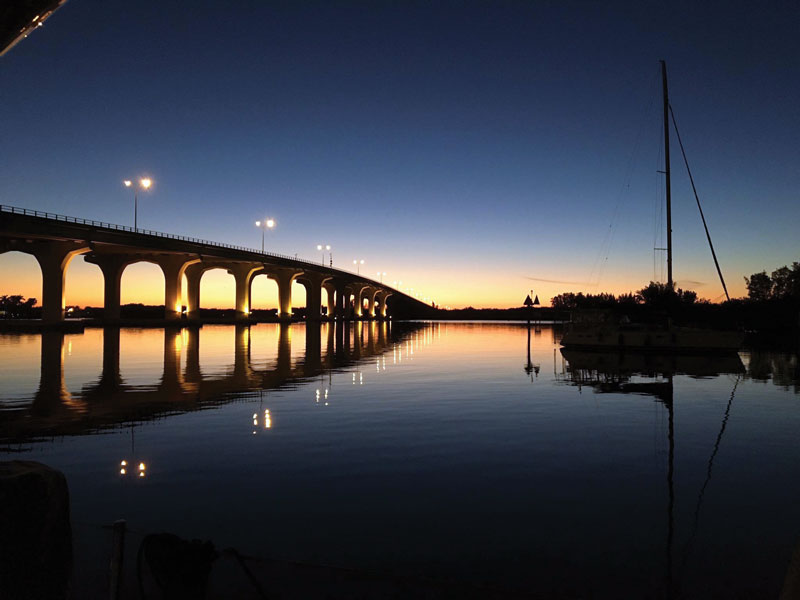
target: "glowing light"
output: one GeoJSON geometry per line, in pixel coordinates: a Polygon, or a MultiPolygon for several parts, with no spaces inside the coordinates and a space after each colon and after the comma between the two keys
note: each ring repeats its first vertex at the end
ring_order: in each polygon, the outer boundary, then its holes
{"type": "Polygon", "coordinates": [[[275,221],[272,219],[268,219],[266,222],[267,229],[268,228],[273,228],[275,225],[275,221]]]}
{"type": "Polygon", "coordinates": [[[145,476],[145,472],[140,470],[139,475],[140,478],[145,476]]]}
{"type": "Polygon", "coordinates": [[[126,473],[126,469],[121,467],[120,472],[121,475],[125,475],[126,473]]]}
{"type": "Polygon", "coordinates": [[[125,466],[127,466],[127,462],[126,460],[122,460],[120,463],[120,465],[124,467],[125,466]]]}
{"type": "Polygon", "coordinates": [[[144,471],[146,468],[144,463],[142,462],[141,461],[138,467],[139,471],[144,471]]]}
{"type": "Polygon", "coordinates": [[[152,184],[152,180],[149,178],[142,178],[140,181],[140,186],[141,184],[142,188],[146,190],[150,188],[152,184]]]}
{"type": "Polygon", "coordinates": [[[131,187],[132,183],[132,181],[128,180],[124,180],[123,183],[125,186],[126,187],[131,187]]]}

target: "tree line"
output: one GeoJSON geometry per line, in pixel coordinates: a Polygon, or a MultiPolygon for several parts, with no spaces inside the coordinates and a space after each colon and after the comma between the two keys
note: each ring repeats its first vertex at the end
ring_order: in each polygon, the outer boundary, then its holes
{"type": "Polygon", "coordinates": [[[34,308],[37,302],[36,298],[26,298],[22,295],[2,295],[0,298],[0,318],[30,318],[33,316],[34,308]]]}
{"type": "Polygon", "coordinates": [[[689,306],[699,303],[709,303],[704,300],[698,300],[696,292],[689,290],[678,289],[665,283],[651,281],[648,285],[638,291],[616,295],[609,293],[587,294],[581,293],[563,293],[551,298],[551,306],[555,309],[565,310],[588,309],[628,308],[642,305],[654,308],[666,308],[672,305],[689,306]]]}
{"type": "MultiPolygon", "coordinates": [[[[696,291],[671,288],[665,283],[651,281],[647,286],[637,291],[616,295],[609,293],[588,294],[571,292],[559,294],[551,299],[551,306],[555,309],[567,310],[584,309],[608,309],[641,306],[656,308],[666,308],[672,306],[685,307],[710,304],[708,300],[698,299],[696,291]]],[[[791,267],[784,266],[775,270],[770,274],[765,271],[744,278],[748,292],[747,299],[734,299],[724,304],[779,302],[800,303],[800,262],[793,262],[791,267]]]]}
{"type": "Polygon", "coordinates": [[[800,262],[793,262],[791,267],[785,266],[775,270],[769,275],[764,271],[753,274],[745,279],[749,299],[756,302],[775,301],[800,301],[800,262]]]}

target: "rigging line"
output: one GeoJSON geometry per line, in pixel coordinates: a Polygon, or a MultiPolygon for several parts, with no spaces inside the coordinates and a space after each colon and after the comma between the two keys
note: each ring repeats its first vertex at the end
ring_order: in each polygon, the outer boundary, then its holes
{"type": "Polygon", "coordinates": [[[624,196],[630,191],[630,182],[634,168],[634,162],[643,138],[643,132],[657,95],[658,72],[656,72],[651,86],[652,90],[649,102],[644,108],[641,115],[638,130],[634,142],[634,146],[629,157],[626,167],[623,182],[618,194],[616,203],[609,226],[600,245],[598,253],[593,263],[588,280],[593,281],[596,273],[597,278],[594,288],[598,286],[613,243],[614,236],[618,221],[624,196]]]}
{"type": "Polygon", "coordinates": [[[712,255],[727,300],[731,300],[718,262],[711,238],[700,202],[689,166],[687,157],[682,143],[674,113],[670,103],[669,109],[674,127],[687,170],[696,201],[701,217],[712,255]]]}
{"type": "Polygon", "coordinates": [[[697,533],[699,525],[699,517],[705,493],[711,479],[714,460],[719,450],[722,438],[728,422],[730,413],[736,390],[741,379],[741,375],[737,375],[723,418],[720,430],[716,439],[713,450],[708,462],[706,479],[699,493],[694,514],[694,521],[691,534],[684,548],[681,570],[682,573],[685,568],[691,548],[697,533]]]}

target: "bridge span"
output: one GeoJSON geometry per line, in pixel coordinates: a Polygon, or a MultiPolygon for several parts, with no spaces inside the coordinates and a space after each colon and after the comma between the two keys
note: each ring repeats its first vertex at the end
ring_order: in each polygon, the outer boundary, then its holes
{"type": "Polygon", "coordinates": [[[235,305],[237,318],[246,319],[250,316],[252,283],[255,277],[263,275],[277,282],[279,303],[278,316],[286,321],[292,317],[292,283],[296,281],[305,287],[307,302],[306,319],[313,321],[325,318],[354,319],[387,317],[388,299],[393,296],[420,308],[428,308],[425,304],[391,287],[360,275],[304,260],[243,247],[101,222],[8,206],[0,205],[0,253],[17,251],[33,255],[42,270],[42,320],[47,323],[60,323],[65,317],[65,273],[72,259],[80,255],[100,268],[104,279],[104,320],[112,322],[120,319],[121,278],[126,267],[137,262],[149,262],[160,266],[165,279],[164,294],[165,320],[180,320],[183,315],[182,280],[186,277],[186,312],[189,319],[197,318],[200,305],[200,282],[205,270],[224,268],[235,278],[235,305]],[[327,312],[322,316],[322,288],[328,291],[327,312]]]}

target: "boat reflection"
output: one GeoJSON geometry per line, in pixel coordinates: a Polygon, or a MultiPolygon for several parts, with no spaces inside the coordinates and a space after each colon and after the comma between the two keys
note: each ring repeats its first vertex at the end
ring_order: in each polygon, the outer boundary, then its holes
{"type": "Polygon", "coordinates": [[[200,362],[200,328],[164,328],[163,353],[163,370],[154,385],[143,387],[126,383],[120,371],[120,328],[105,328],[103,332],[101,376],[94,382],[83,385],[78,393],[70,392],[64,378],[65,333],[51,330],[41,334],[41,370],[39,387],[28,405],[3,406],[0,401],[0,442],[8,444],[30,442],[54,436],[87,434],[102,429],[155,419],[163,416],[222,405],[244,397],[256,397],[265,390],[291,388],[331,373],[357,367],[359,384],[363,382],[360,366],[406,343],[424,325],[358,321],[354,323],[308,324],[299,327],[288,324],[280,326],[277,341],[277,359],[272,369],[257,366],[251,358],[251,326],[236,325],[232,361],[222,375],[210,376],[203,373],[200,362]],[[305,349],[302,360],[292,362],[292,334],[304,332],[305,349]]]}
{"type": "Polygon", "coordinates": [[[680,581],[676,581],[674,562],[675,514],[675,405],[673,378],[678,375],[698,378],[715,377],[725,374],[737,374],[708,465],[706,479],[699,493],[690,541],[684,549],[683,563],[685,567],[691,545],[698,528],[703,497],[711,478],[714,460],[719,449],[728,420],[737,385],[745,371],[744,365],[737,353],[688,355],[670,354],[603,352],[562,348],[562,355],[568,363],[567,377],[560,380],[565,383],[579,387],[588,386],[598,393],[627,394],[638,394],[655,397],[667,410],[667,502],[664,587],[666,598],[676,598],[680,581]]]}
{"type": "Polygon", "coordinates": [[[562,382],[580,387],[589,386],[599,393],[629,393],[651,395],[665,401],[672,401],[672,375],[683,375],[695,378],[714,377],[724,374],[744,374],[745,367],[737,353],[720,354],[699,354],[693,355],[637,353],[603,352],[562,348],[561,353],[568,364],[565,378],[560,378],[562,382]],[[637,379],[653,379],[651,381],[642,381],[637,379]],[[630,381],[635,377],[638,381],[630,381]]]}

